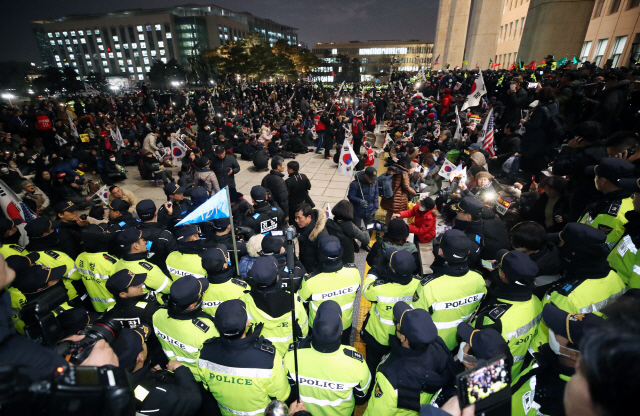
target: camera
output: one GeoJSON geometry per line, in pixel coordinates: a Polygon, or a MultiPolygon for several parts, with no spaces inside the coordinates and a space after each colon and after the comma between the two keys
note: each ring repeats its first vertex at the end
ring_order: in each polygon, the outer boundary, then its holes
{"type": "Polygon", "coordinates": [[[90,354],[96,343],[100,340],[105,340],[108,344],[112,343],[122,330],[122,325],[120,321],[108,321],[100,319],[96,321],[94,325],[83,330],[79,335],[86,335],[82,340],[78,341],[63,340],[56,345],[56,352],[61,355],[69,362],[75,365],[81,364],[90,354]]]}
{"type": "Polygon", "coordinates": [[[293,240],[297,235],[293,226],[290,226],[286,228],[285,233],[286,241],[293,241],[293,240]]]}
{"type": "Polygon", "coordinates": [[[384,233],[387,233],[388,229],[384,222],[378,220],[374,220],[371,224],[367,225],[367,229],[370,230],[380,231],[384,233]]]}
{"type": "Polygon", "coordinates": [[[62,286],[53,288],[47,293],[27,303],[20,311],[20,317],[25,323],[24,331],[26,336],[44,346],[50,347],[62,338],[62,332],[59,324],[52,311],[65,302],[69,300],[67,290],[62,286]]]}
{"type": "Polygon", "coordinates": [[[58,367],[53,374],[42,380],[33,381],[21,373],[15,365],[0,365],[0,404],[4,414],[39,415],[44,414],[55,414],[72,416],[77,415],[86,415],[133,416],[135,412],[135,403],[133,389],[126,369],[114,367],[58,367]]]}

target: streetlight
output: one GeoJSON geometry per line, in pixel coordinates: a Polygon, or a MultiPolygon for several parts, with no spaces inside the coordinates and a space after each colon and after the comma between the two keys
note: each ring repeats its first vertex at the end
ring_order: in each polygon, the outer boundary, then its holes
{"type": "Polygon", "coordinates": [[[8,99],[9,101],[10,106],[12,106],[11,98],[15,98],[12,94],[6,93],[4,94],[2,94],[2,98],[8,99]]]}
{"type": "Polygon", "coordinates": [[[180,85],[180,82],[176,81],[172,81],[171,84],[172,86],[176,87],[180,85]]]}

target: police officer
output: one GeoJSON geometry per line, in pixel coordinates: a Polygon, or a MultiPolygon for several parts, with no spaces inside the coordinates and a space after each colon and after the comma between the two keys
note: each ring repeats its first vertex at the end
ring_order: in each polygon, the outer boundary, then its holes
{"type": "Polygon", "coordinates": [[[319,239],[319,255],[320,265],[318,270],[305,276],[298,294],[303,301],[309,305],[309,313],[310,327],[313,328],[315,314],[321,304],[329,299],[338,303],[342,311],[342,323],[344,330],[342,334],[342,343],[349,346],[353,314],[353,304],[360,289],[361,276],[355,264],[349,264],[343,265],[342,260],[343,251],[338,238],[333,236],[327,236],[319,239]]]}
{"type": "Polygon", "coordinates": [[[203,294],[207,289],[209,284],[206,279],[199,279],[194,276],[189,275],[181,278],[172,285],[167,308],[161,308],[153,316],[154,330],[166,355],[169,360],[178,360],[190,369],[197,381],[201,380],[198,369],[197,361],[206,340],[220,336],[213,325],[212,317],[202,311],[203,294]]]}
{"type": "Polygon", "coordinates": [[[619,179],[631,177],[634,172],[634,164],[618,158],[603,158],[598,165],[587,167],[585,173],[595,177],[595,187],[600,192],[586,208],[578,222],[589,225],[602,231],[607,235],[606,241],[610,250],[615,246],[624,233],[624,224],[628,221],[625,217],[626,212],[633,209],[632,192],[621,188],[619,183],[619,179]]]}
{"type": "Polygon", "coordinates": [[[300,260],[295,255],[295,265],[293,271],[293,284],[291,281],[292,279],[287,261],[287,255],[284,246],[285,239],[283,231],[275,230],[266,234],[262,240],[261,245],[261,249],[260,256],[271,256],[278,264],[278,272],[284,289],[290,291],[292,286],[295,293],[299,290],[302,283],[302,279],[306,275],[306,271],[300,260]]]}
{"type": "Polygon", "coordinates": [[[640,258],[637,247],[640,246],[640,213],[640,187],[638,184],[638,179],[632,179],[628,178],[619,180],[619,185],[624,189],[632,192],[633,210],[626,211],[625,218],[629,221],[624,224],[624,235],[619,239],[617,244],[607,257],[609,264],[618,274],[628,288],[640,288],[640,258]]]}
{"type": "MultiPolygon", "coordinates": [[[[466,196],[457,202],[450,205],[451,210],[456,213],[453,229],[459,230],[465,233],[470,241],[470,252],[467,262],[470,267],[478,262],[482,248],[484,245],[483,222],[481,218],[482,212],[484,205],[480,200],[470,196],[466,196]]],[[[443,260],[437,255],[437,244],[434,243],[434,254],[436,259],[434,265],[441,265],[443,260]]]]}
{"type": "Polygon", "coordinates": [[[513,357],[507,343],[499,332],[492,328],[476,329],[468,323],[464,322],[458,325],[457,329],[457,333],[461,339],[460,347],[456,356],[456,365],[459,370],[457,373],[476,367],[481,360],[490,360],[503,355],[505,356],[506,367],[510,370],[513,364],[513,357]]]}
{"type": "Polygon", "coordinates": [[[17,226],[23,223],[21,219],[14,219],[0,218],[0,253],[6,258],[13,255],[26,255],[30,253],[18,243],[21,235],[17,226]]]}
{"type": "Polygon", "coordinates": [[[290,389],[282,359],[272,344],[261,335],[261,324],[249,330],[250,324],[244,303],[236,299],[223,302],[219,307],[213,322],[221,336],[204,344],[198,362],[200,377],[206,388],[215,398],[222,414],[226,416],[239,415],[253,415],[262,414],[272,397],[283,402],[290,396],[290,389]]]}
{"type": "Polygon", "coordinates": [[[198,227],[192,224],[188,224],[180,226],[175,229],[175,233],[177,241],[177,249],[169,254],[166,261],[167,267],[171,276],[174,281],[185,275],[193,275],[198,278],[206,278],[206,273],[202,266],[202,255],[207,250],[204,244],[204,240],[200,238],[198,227]]]}
{"type": "Polygon", "coordinates": [[[257,185],[251,188],[251,195],[253,206],[246,212],[246,216],[244,221],[244,225],[252,229],[255,234],[263,234],[270,231],[279,229],[284,223],[284,214],[280,208],[276,206],[272,206],[267,199],[267,190],[261,186],[257,185]]]}
{"type": "MultiPolygon", "coordinates": [[[[5,258],[7,266],[15,272],[17,281],[27,275],[31,266],[35,265],[39,257],[38,252],[26,255],[15,255],[15,254],[5,258]]],[[[19,312],[27,302],[25,295],[13,284],[5,290],[9,293],[12,313],[11,318],[15,328],[19,333],[24,335],[24,323],[19,316],[19,312]]]]}
{"type": "MultiPolygon", "coordinates": [[[[543,300],[543,305],[552,303],[567,312],[580,313],[593,313],[600,314],[600,310],[622,295],[626,290],[625,284],[615,271],[611,269],[606,259],[608,248],[606,244],[607,235],[603,232],[588,225],[576,223],[568,223],[560,233],[549,234],[547,239],[559,245],[560,257],[564,276],[554,284],[546,293],[543,300]]],[[[539,346],[548,342],[548,332],[545,322],[541,322],[540,326],[533,345],[533,350],[537,351],[539,346]]]]}
{"type": "Polygon", "coordinates": [[[541,303],[537,297],[533,295],[533,283],[538,271],[536,263],[526,254],[517,250],[509,251],[502,249],[497,252],[496,263],[499,270],[492,272],[492,279],[487,298],[480,304],[479,311],[472,324],[476,329],[492,328],[499,332],[508,343],[514,361],[511,372],[513,378],[519,374],[527,354],[528,347],[536,333],[542,307],[541,303]]]}
{"type": "Polygon", "coordinates": [[[39,256],[37,263],[52,268],[60,266],[65,266],[66,270],[63,282],[69,295],[70,301],[80,294],[84,296],[86,291],[78,276],[73,278],[77,280],[70,280],[69,277],[74,267],[74,260],[70,258],[67,254],[57,249],[60,243],[56,228],[58,224],[51,221],[43,217],[37,217],[26,224],[25,229],[29,238],[29,243],[26,248],[30,252],[38,252],[39,256]]]}
{"type": "Polygon", "coordinates": [[[281,356],[287,351],[292,341],[294,330],[301,339],[308,335],[308,318],[302,302],[298,296],[295,302],[295,315],[296,321],[292,324],[291,303],[291,295],[282,288],[279,276],[277,263],[272,257],[259,257],[254,263],[251,270],[251,290],[240,298],[245,304],[251,325],[263,324],[262,334],[267,340],[271,341],[281,356]]]}
{"type": "Polygon", "coordinates": [[[534,359],[528,367],[522,371],[518,378],[512,381],[512,415],[516,416],[541,414],[554,416],[559,415],[564,415],[563,402],[564,392],[567,380],[574,375],[577,362],[581,355],[578,347],[583,336],[587,331],[606,323],[604,319],[592,313],[582,314],[568,313],[551,304],[546,304],[543,309],[542,316],[549,328],[549,343],[542,345],[534,355],[534,359]]]}
{"type": "Polygon", "coordinates": [[[190,200],[184,198],[185,187],[180,186],[174,182],[169,182],[164,187],[164,192],[167,197],[167,201],[158,210],[157,219],[158,223],[170,231],[172,231],[176,223],[187,215],[191,211],[192,205],[190,200]]]}
{"type": "Polygon", "coordinates": [[[150,293],[144,293],[144,283],[147,278],[147,273],[135,273],[127,269],[123,269],[114,273],[106,282],[106,288],[115,300],[114,305],[102,315],[104,320],[116,320],[122,323],[123,328],[133,328],[140,325],[147,325],[153,328],[153,315],[161,306],[150,293]]]}
{"type": "Polygon", "coordinates": [[[198,390],[198,385],[189,369],[176,360],[170,361],[167,366],[167,370],[151,371],[151,363],[148,357],[149,353],[148,346],[150,327],[146,325],[141,325],[130,329],[124,328],[112,347],[119,360],[119,367],[124,368],[131,374],[131,381],[133,386],[137,412],[141,414],[166,415],[192,415],[199,409],[202,399],[198,390]]]}
{"type": "Polygon", "coordinates": [[[74,260],[81,251],[80,244],[81,239],[80,236],[81,228],[78,222],[79,221],[85,225],[87,224],[86,220],[79,220],[78,215],[78,211],[80,207],[69,200],[57,203],[53,207],[56,213],[56,219],[58,227],[57,231],[61,243],[59,248],[74,260]]]}
{"type": "Polygon", "coordinates": [[[105,285],[110,276],[114,274],[116,264],[118,259],[109,255],[107,252],[109,243],[109,235],[104,233],[103,229],[96,225],[88,225],[82,230],[80,245],[82,251],[75,260],[75,266],[70,278],[75,280],[79,279],[83,282],[91,301],[94,311],[100,313],[105,311],[115,304],[115,300],[105,285]]]}
{"type": "Polygon", "coordinates": [[[384,254],[382,267],[373,267],[365,278],[363,294],[365,298],[372,303],[371,308],[364,323],[360,334],[362,339],[366,344],[366,358],[369,369],[373,375],[382,357],[389,351],[389,336],[394,334],[395,330],[393,319],[393,307],[398,301],[411,302],[420,280],[412,274],[416,267],[414,258],[410,252],[389,247],[384,254]]]}
{"type": "MultiPolygon", "coordinates": [[[[371,382],[371,375],[362,355],[350,346],[340,345],[343,337],[343,312],[339,304],[333,300],[326,300],[318,307],[313,324],[314,329],[310,342],[298,350],[299,371],[298,376],[300,398],[310,413],[317,416],[330,416],[349,415],[353,413],[355,402],[363,403],[371,382]]],[[[292,350],[285,355],[284,362],[292,388],[297,388],[296,383],[294,355],[292,350]]]]}
{"type": "Polygon", "coordinates": [[[423,278],[418,286],[412,303],[413,307],[428,310],[438,330],[438,334],[452,351],[458,344],[456,337],[456,327],[462,322],[467,322],[485,295],[487,291],[483,277],[478,273],[469,269],[468,260],[470,243],[467,237],[462,231],[451,229],[444,233],[439,246],[439,256],[445,260],[445,265],[438,267],[434,266],[434,273],[423,278]]]}
{"type": "Polygon", "coordinates": [[[146,229],[150,232],[148,241],[151,242],[151,246],[148,250],[148,260],[160,268],[165,274],[169,274],[166,265],[166,258],[171,252],[177,249],[177,243],[175,237],[161,225],[156,221],[157,215],[155,203],[150,198],[139,202],[136,206],[136,213],[141,222],[139,224],[139,229],[146,229]]]}
{"type": "Polygon", "coordinates": [[[145,229],[129,228],[119,233],[116,240],[125,254],[116,264],[115,268],[115,272],[125,269],[129,270],[137,274],[142,273],[146,273],[145,286],[145,293],[152,292],[158,297],[162,294],[170,294],[171,280],[157,266],[147,261],[147,238],[149,238],[149,231],[145,229]]]}
{"type": "Polygon", "coordinates": [[[122,249],[116,241],[118,234],[127,229],[132,228],[138,228],[139,220],[133,217],[133,214],[129,212],[130,204],[122,199],[115,199],[109,203],[109,209],[110,207],[108,226],[107,230],[111,237],[111,242],[109,248],[109,253],[116,257],[121,258],[123,255],[122,249]]]}
{"type": "MultiPolygon", "coordinates": [[[[211,247],[222,245],[226,246],[228,252],[233,253],[234,247],[230,218],[219,218],[208,222],[200,223],[202,237],[206,240],[204,245],[211,247]]],[[[253,230],[247,227],[236,227],[235,232],[236,241],[235,248],[237,252],[238,259],[247,254],[246,241],[254,235],[253,230]]],[[[235,256],[231,255],[231,260],[235,262],[235,256]]]]}
{"type": "Polygon", "coordinates": [[[233,299],[239,299],[245,292],[250,289],[247,283],[241,280],[234,278],[234,270],[231,264],[228,253],[226,251],[225,246],[221,246],[207,249],[203,255],[202,262],[202,266],[206,273],[206,277],[210,284],[203,297],[203,311],[215,317],[217,309],[222,302],[233,299]]]}
{"type": "Polygon", "coordinates": [[[412,309],[407,303],[400,301],[393,306],[393,317],[395,324],[395,336],[389,338],[391,352],[380,365],[375,376],[375,384],[364,416],[395,414],[401,414],[401,409],[419,413],[421,404],[431,403],[440,389],[453,384],[455,376],[453,358],[445,343],[439,336],[436,328],[428,312],[422,309],[412,309]]]}

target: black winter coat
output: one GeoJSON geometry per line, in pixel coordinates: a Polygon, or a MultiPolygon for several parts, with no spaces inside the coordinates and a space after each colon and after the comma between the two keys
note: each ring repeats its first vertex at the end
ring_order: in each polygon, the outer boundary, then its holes
{"type": "Polygon", "coordinates": [[[273,170],[262,179],[261,186],[262,186],[270,191],[272,196],[284,213],[285,217],[289,216],[289,196],[287,186],[284,180],[284,174],[273,170]]]}
{"type": "Polygon", "coordinates": [[[302,202],[312,202],[307,192],[311,189],[311,183],[305,174],[291,174],[285,181],[288,191],[289,197],[288,201],[289,207],[289,212],[292,216],[295,214],[295,210],[302,202]]]}
{"type": "Polygon", "coordinates": [[[221,189],[228,185],[230,187],[234,188],[236,187],[234,175],[240,172],[240,167],[235,157],[231,155],[226,154],[224,159],[221,159],[216,156],[210,161],[210,168],[216,175],[220,188],[221,189]],[[229,170],[233,169],[233,174],[229,175],[229,170]]]}

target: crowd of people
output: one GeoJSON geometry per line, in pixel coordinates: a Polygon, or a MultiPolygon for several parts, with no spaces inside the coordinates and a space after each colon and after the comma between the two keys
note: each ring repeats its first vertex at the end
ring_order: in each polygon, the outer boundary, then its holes
{"type": "MultiPolygon", "coordinates": [[[[0,350],[18,374],[34,382],[79,365],[125,370],[135,393],[131,406],[141,414],[194,415],[258,415],[276,400],[289,403],[291,415],[352,415],[356,404],[367,403],[365,415],[473,415],[473,406],[460,410],[455,375],[502,358],[499,388],[484,388],[474,394],[475,405],[510,382],[511,399],[494,404],[493,414],[608,416],[633,412],[633,392],[640,369],[640,261],[637,255],[640,231],[640,69],[602,69],[592,64],[552,69],[550,60],[534,70],[446,70],[394,74],[388,84],[220,84],[214,88],[160,93],[144,85],[136,95],[50,98],[0,108],[0,179],[5,190],[4,218],[0,218],[0,303],[3,309],[0,350]],[[359,157],[346,197],[326,213],[308,194],[314,183],[302,172],[296,155],[312,152],[335,162],[348,143],[359,157]],[[229,193],[231,217],[184,225],[177,224],[225,187],[229,193]],[[126,189],[127,166],[137,166],[140,177],[162,188],[167,201],[160,206],[126,189]],[[237,190],[238,157],[269,173],[246,196],[237,190]],[[187,148],[178,171],[172,171],[172,142],[180,141],[187,148]],[[482,79],[487,93],[476,107],[466,108],[465,102],[482,79]],[[361,327],[356,319],[361,297],[372,305],[361,327]],[[366,251],[366,276],[354,264],[359,252],[366,251]],[[356,334],[366,353],[353,347],[356,334]],[[94,195],[105,184],[108,196],[94,195]]],[[[24,409],[26,395],[3,395],[2,409],[24,409]]]]}

